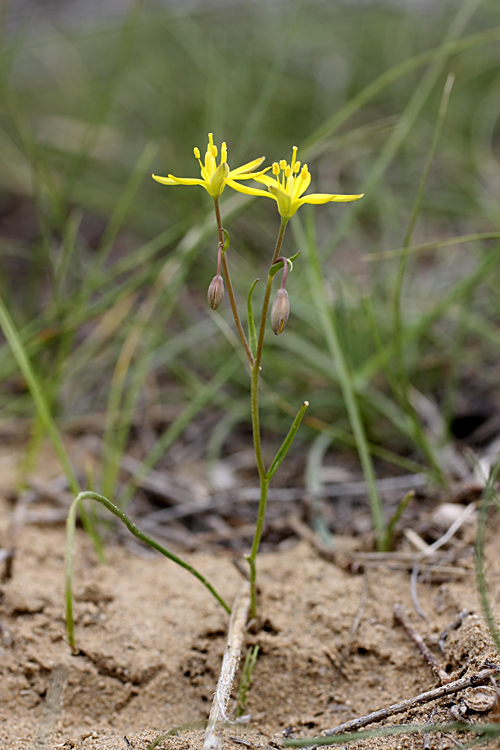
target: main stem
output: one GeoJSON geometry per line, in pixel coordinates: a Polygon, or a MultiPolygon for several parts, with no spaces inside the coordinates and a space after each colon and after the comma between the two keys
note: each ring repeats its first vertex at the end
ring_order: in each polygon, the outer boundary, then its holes
{"type": "MultiPolygon", "coordinates": [[[[273,278],[269,273],[263,301],[255,359],[251,367],[251,408],[254,449],[260,484],[260,497],[257,521],[251,551],[247,558],[250,569],[250,594],[251,598],[250,609],[251,619],[256,619],[257,613],[256,560],[262,534],[267,503],[268,490],[270,479],[267,474],[262,453],[259,408],[259,386],[260,364],[262,358],[266,324],[272,288],[273,278]]],[[[279,257],[287,223],[286,219],[282,219],[271,266],[279,257]]]]}
{"type": "MultiPolygon", "coordinates": [[[[260,428],[259,401],[259,385],[260,365],[262,357],[267,317],[268,313],[273,281],[273,276],[268,275],[263,301],[255,357],[251,351],[240,318],[226,258],[226,253],[222,253],[222,261],[228,294],[235,323],[250,364],[251,372],[251,409],[254,449],[260,484],[260,497],[257,521],[250,554],[246,556],[250,569],[250,614],[252,621],[257,618],[256,561],[262,535],[267,502],[268,490],[270,480],[264,462],[262,450],[260,428]]],[[[275,263],[281,254],[281,249],[288,220],[282,218],[271,265],[275,263]]],[[[219,243],[224,244],[224,239],[218,198],[214,198],[215,211],[218,230],[219,243]]]]}

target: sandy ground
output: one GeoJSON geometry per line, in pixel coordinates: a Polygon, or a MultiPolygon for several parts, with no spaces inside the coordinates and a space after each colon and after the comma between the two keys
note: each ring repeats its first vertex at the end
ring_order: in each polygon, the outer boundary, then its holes
{"type": "MultiPolygon", "coordinates": [[[[195,579],[174,564],[138,546],[108,543],[108,564],[99,566],[88,537],[78,532],[75,583],[77,656],[72,653],[65,638],[63,581],[65,533],[63,524],[25,524],[19,533],[12,574],[0,583],[0,749],[27,750],[33,748],[77,748],[83,750],[146,750],[157,737],[174,727],[188,725],[156,745],[177,750],[202,746],[204,729],[220,669],[228,622],[226,614],[195,579]]],[[[478,673],[486,663],[500,663],[485,626],[477,600],[473,560],[474,524],[472,520],[440,555],[432,570],[424,564],[412,595],[410,563],[398,556],[367,562],[360,540],[337,538],[334,559],[326,559],[311,544],[299,540],[259,559],[261,631],[247,636],[248,644],[259,643],[260,651],[248,698],[246,723],[232,723],[223,730],[222,746],[235,749],[279,747],[283,738],[313,736],[349,720],[437,687],[440,683],[394,615],[394,605],[400,602],[450,680],[478,673]],[[440,649],[438,639],[465,608],[462,625],[449,631],[440,649]]],[[[497,720],[495,700],[487,714],[468,709],[462,691],[394,716],[372,727],[453,720],[453,711],[461,710],[468,721],[497,720]]],[[[229,552],[191,554],[189,558],[231,602],[242,581],[229,552]]],[[[412,736],[358,741],[349,747],[398,748],[455,747],[453,736],[445,733],[428,738],[412,736]]],[[[488,577],[493,603],[499,599],[500,558],[493,528],[488,541],[488,577]]],[[[7,547],[12,507],[2,500],[0,547],[7,547]]],[[[9,471],[3,474],[4,490],[9,483],[9,471]]]]}

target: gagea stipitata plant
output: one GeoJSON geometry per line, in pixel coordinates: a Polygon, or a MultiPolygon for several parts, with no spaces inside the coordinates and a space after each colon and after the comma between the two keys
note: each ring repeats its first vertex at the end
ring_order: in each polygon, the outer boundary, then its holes
{"type": "Polygon", "coordinates": [[[183,185],[198,185],[204,188],[213,199],[218,233],[217,264],[216,274],[209,285],[207,296],[210,307],[215,310],[222,302],[226,286],[237,330],[249,363],[251,390],[251,411],[255,457],[260,483],[260,500],[252,547],[246,558],[249,564],[251,591],[251,617],[257,618],[257,556],[262,535],[270,481],[286,455],[309,403],[305,400],[296,416],[286,437],[269,466],[264,463],[261,439],[259,403],[259,381],[266,329],[273,284],[276,274],[282,269],[282,282],[277,292],[269,314],[272,331],[277,335],[283,332],[290,314],[290,301],[285,287],[288,271],[293,269],[293,262],[299,253],[290,258],[282,255],[282,247],[287,223],[303,204],[324,204],[330,202],[346,202],[358,200],[363,194],[347,195],[316,193],[305,195],[312,181],[307,165],[297,159],[298,149],[294,145],[290,164],[284,160],[273,163],[272,167],[258,171],[264,160],[262,156],[235,169],[229,168],[226,142],[222,143],[218,162],[218,150],[210,132],[203,162],[199,149],[195,146],[194,153],[201,170],[201,178],[180,178],[170,174],[166,177],[152,176],[159,183],[170,186],[183,185]],[[232,286],[228,263],[229,236],[222,224],[219,200],[226,186],[236,191],[249,195],[269,198],[275,201],[281,221],[275,246],[270,261],[257,331],[252,308],[252,297],[257,281],[252,282],[248,296],[248,337],[245,332],[232,286]],[[247,185],[251,179],[266,188],[247,185]]]}
{"type": "MultiPolygon", "coordinates": [[[[251,412],[254,450],[260,485],[260,500],[251,550],[246,556],[249,566],[250,590],[250,616],[257,623],[257,558],[263,530],[270,481],[285,458],[309,403],[304,401],[279,449],[268,466],[264,461],[261,438],[259,402],[259,382],[268,317],[273,333],[279,336],[284,330],[290,315],[290,301],[286,286],[287,276],[299,254],[289,257],[281,254],[286,227],[289,221],[303,204],[323,204],[329,202],[345,202],[358,200],[362,195],[344,195],[317,193],[305,194],[312,180],[307,166],[297,159],[298,148],[293,147],[291,163],[282,160],[265,169],[260,169],[265,157],[260,157],[234,169],[229,168],[227,144],[222,142],[220,153],[210,132],[204,160],[198,148],[194,147],[194,154],[200,169],[201,177],[152,176],[156,181],[167,186],[202,186],[213,200],[218,237],[216,274],[208,286],[207,297],[209,306],[215,311],[223,301],[226,288],[239,337],[248,361],[251,391],[251,412]],[[222,225],[220,206],[220,198],[226,186],[233,190],[254,196],[269,198],[275,201],[280,217],[280,223],[276,243],[270,259],[258,326],[254,322],[252,298],[258,279],[250,285],[247,302],[247,334],[244,329],[231,281],[228,263],[229,235],[222,225]],[[281,282],[269,311],[274,277],[282,270],[281,282]],[[247,184],[253,180],[258,187],[247,184]]],[[[91,501],[99,503],[120,520],[134,536],[185,569],[197,579],[230,615],[231,609],[224,599],[199,570],[139,530],[123,510],[112,503],[108,498],[93,491],[80,491],[49,413],[43,402],[40,407],[48,430],[53,439],[75,495],[67,520],[65,580],[66,628],[69,645],[77,652],[74,629],[73,586],[76,517],[78,510],[85,526],[92,535],[97,553],[103,558],[100,540],[88,518],[84,505],[91,501]]],[[[10,320],[0,304],[0,315],[3,319],[3,328],[16,351],[21,350],[10,320]]],[[[24,355],[20,359],[23,371],[34,392],[38,393],[35,377],[24,355]]]]}

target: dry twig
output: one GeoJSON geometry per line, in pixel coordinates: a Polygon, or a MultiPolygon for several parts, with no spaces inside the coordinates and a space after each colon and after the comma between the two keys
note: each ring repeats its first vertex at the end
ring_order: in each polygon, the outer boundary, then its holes
{"type": "Polygon", "coordinates": [[[443,686],[451,681],[449,676],[443,668],[439,664],[420,634],[412,624],[407,617],[402,604],[395,604],[394,609],[394,615],[396,620],[401,624],[420,652],[431,669],[436,675],[443,686]]]}
{"type": "Polygon", "coordinates": [[[242,586],[235,602],[229,625],[228,637],[219,679],[214,697],[204,738],[203,750],[215,750],[219,745],[218,723],[227,719],[226,711],[229,700],[234,677],[239,661],[245,633],[250,603],[250,585],[246,581],[242,586]]]}
{"type": "Polygon", "coordinates": [[[454,681],[395,704],[342,724],[321,733],[325,736],[353,732],[372,723],[380,722],[391,716],[405,712],[415,707],[461,691],[469,687],[488,684],[491,677],[500,673],[500,665],[484,669],[478,673],[454,681]]]}

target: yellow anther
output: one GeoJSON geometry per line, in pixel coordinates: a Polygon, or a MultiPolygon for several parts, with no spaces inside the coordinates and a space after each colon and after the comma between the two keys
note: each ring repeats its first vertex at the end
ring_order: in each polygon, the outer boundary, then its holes
{"type": "Polygon", "coordinates": [[[279,162],[279,166],[281,170],[285,170],[287,164],[286,160],[282,160],[279,162]]]}
{"type": "Polygon", "coordinates": [[[211,153],[214,158],[216,158],[218,153],[218,150],[216,145],[212,145],[211,148],[211,153]]]}
{"type": "Polygon", "coordinates": [[[221,146],[221,163],[227,163],[227,147],[226,142],[223,142],[221,146]]]}
{"type": "Polygon", "coordinates": [[[196,147],[194,147],[193,152],[194,150],[194,155],[196,159],[200,159],[201,153],[200,155],[200,150],[196,147]]]}
{"type": "Polygon", "coordinates": [[[280,167],[278,163],[276,162],[274,162],[272,166],[272,173],[277,176],[278,176],[280,171],[280,167]]]}
{"type": "Polygon", "coordinates": [[[286,178],[288,178],[290,177],[292,172],[291,173],[291,168],[287,163],[284,171],[286,178]]]}
{"type": "Polygon", "coordinates": [[[293,170],[296,175],[298,173],[300,169],[301,163],[300,161],[297,161],[294,166],[293,170]]]}
{"type": "Polygon", "coordinates": [[[302,168],[301,173],[300,175],[302,179],[305,179],[309,173],[308,172],[307,164],[305,164],[302,168]]]}

